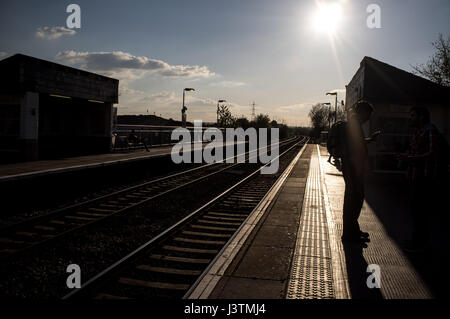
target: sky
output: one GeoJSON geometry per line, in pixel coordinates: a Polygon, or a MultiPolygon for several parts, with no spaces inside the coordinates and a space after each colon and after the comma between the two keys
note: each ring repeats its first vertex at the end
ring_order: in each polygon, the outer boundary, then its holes
{"type": "Polygon", "coordinates": [[[181,119],[183,88],[195,88],[195,92],[186,92],[187,120],[216,121],[217,100],[224,99],[233,115],[251,118],[251,103],[256,102],[256,113],[267,114],[272,119],[294,126],[310,126],[308,113],[313,104],[334,101],[334,97],[326,96],[326,92],[336,91],[340,102],[345,99],[345,88],[358,68],[363,56],[369,56],[407,71],[412,71],[412,66],[426,62],[434,51],[431,42],[437,40],[439,33],[450,36],[450,1],[446,0],[246,0],[159,0],[102,1],[98,0],[44,1],[8,1],[0,0],[0,59],[20,53],[120,79],[118,114],[156,114],[166,118],[181,119]],[[66,8],[72,2],[80,7],[80,28],[70,28],[66,20],[73,12],[66,13],[66,8]],[[376,4],[379,10],[379,20],[374,20],[374,11],[366,12],[370,4],[376,4]],[[380,23],[378,28],[368,28],[367,19],[380,23]]]}

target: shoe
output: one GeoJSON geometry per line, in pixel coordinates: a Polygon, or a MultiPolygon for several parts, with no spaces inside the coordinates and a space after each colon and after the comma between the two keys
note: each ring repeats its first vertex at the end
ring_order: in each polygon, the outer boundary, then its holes
{"type": "Polygon", "coordinates": [[[366,232],[360,231],[360,237],[367,238],[371,237],[370,236],[370,234],[366,232]]]}
{"type": "Polygon", "coordinates": [[[341,237],[342,241],[353,242],[361,243],[370,242],[370,240],[369,238],[356,235],[344,235],[341,237]]]}

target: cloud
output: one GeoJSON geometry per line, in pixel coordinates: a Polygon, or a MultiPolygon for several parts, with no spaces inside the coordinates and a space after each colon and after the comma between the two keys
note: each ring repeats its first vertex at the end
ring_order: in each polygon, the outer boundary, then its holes
{"type": "Polygon", "coordinates": [[[1,51],[0,52],[0,58],[2,58],[8,55],[8,53],[1,51]]]}
{"type": "Polygon", "coordinates": [[[164,91],[152,94],[149,96],[142,97],[139,101],[139,102],[146,103],[155,104],[162,107],[181,104],[181,98],[177,97],[175,93],[175,92],[164,91]]]}
{"type": "Polygon", "coordinates": [[[45,26],[46,27],[41,27],[37,29],[36,34],[37,37],[42,38],[49,40],[51,40],[59,38],[62,36],[67,35],[75,35],[76,31],[72,29],[70,29],[60,26],[51,27],[45,26]]]}
{"type": "Polygon", "coordinates": [[[243,82],[231,81],[223,81],[219,82],[211,83],[210,86],[215,87],[228,88],[232,88],[244,86],[247,84],[243,82]]]}
{"type": "Polygon", "coordinates": [[[173,78],[184,77],[196,77],[209,78],[216,74],[210,71],[207,66],[189,65],[171,65],[164,61],[150,58],[143,56],[136,56],[122,51],[104,52],[78,52],[69,50],[67,51],[59,52],[56,57],[57,60],[70,64],[76,64],[83,68],[101,73],[110,76],[115,75],[120,78],[133,79],[138,78],[148,72],[159,74],[160,76],[173,78]]]}
{"type": "Polygon", "coordinates": [[[145,93],[144,91],[138,90],[133,89],[125,86],[120,83],[119,86],[119,95],[127,95],[132,96],[141,95],[145,93]]]}

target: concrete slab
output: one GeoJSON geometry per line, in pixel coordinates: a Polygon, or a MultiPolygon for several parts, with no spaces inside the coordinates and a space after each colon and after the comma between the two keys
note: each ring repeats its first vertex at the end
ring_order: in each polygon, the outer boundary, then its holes
{"type": "Polygon", "coordinates": [[[287,186],[283,187],[283,192],[287,194],[298,195],[300,198],[302,193],[303,195],[304,193],[305,187],[285,187],[287,186]]]}
{"type": "Polygon", "coordinates": [[[216,292],[210,297],[216,299],[282,299],[284,296],[284,291],[286,283],[285,281],[254,279],[233,277],[229,277],[221,283],[216,292]],[[258,287],[258,289],[253,289],[254,287],[258,287]]]}
{"type": "Polygon", "coordinates": [[[285,212],[289,213],[299,214],[300,213],[303,201],[303,198],[299,194],[299,199],[296,201],[287,201],[281,202],[283,201],[277,201],[274,206],[273,208],[274,210],[287,211],[285,212]]]}
{"type": "Polygon", "coordinates": [[[273,226],[266,223],[260,230],[253,241],[254,246],[270,247],[289,248],[293,248],[295,245],[296,227],[292,225],[288,226],[273,226]]]}
{"type": "Polygon", "coordinates": [[[298,216],[295,212],[284,210],[280,210],[278,211],[272,211],[267,218],[264,224],[264,225],[277,226],[296,226],[297,229],[299,223],[298,216]]]}
{"type": "Polygon", "coordinates": [[[255,278],[259,279],[282,280],[286,280],[289,275],[289,268],[293,252],[292,249],[287,248],[269,247],[253,246],[252,244],[247,251],[245,257],[241,262],[237,268],[232,274],[235,277],[255,278]]]}

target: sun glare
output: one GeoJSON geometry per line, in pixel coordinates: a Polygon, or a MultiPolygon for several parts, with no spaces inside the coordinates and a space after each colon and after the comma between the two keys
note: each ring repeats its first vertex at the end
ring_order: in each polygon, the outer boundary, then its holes
{"type": "Polygon", "coordinates": [[[319,4],[316,12],[314,18],[315,29],[320,32],[324,33],[333,34],[337,31],[339,25],[342,18],[342,9],[340,5],[335,3],[336,4],[319,4]]]}

